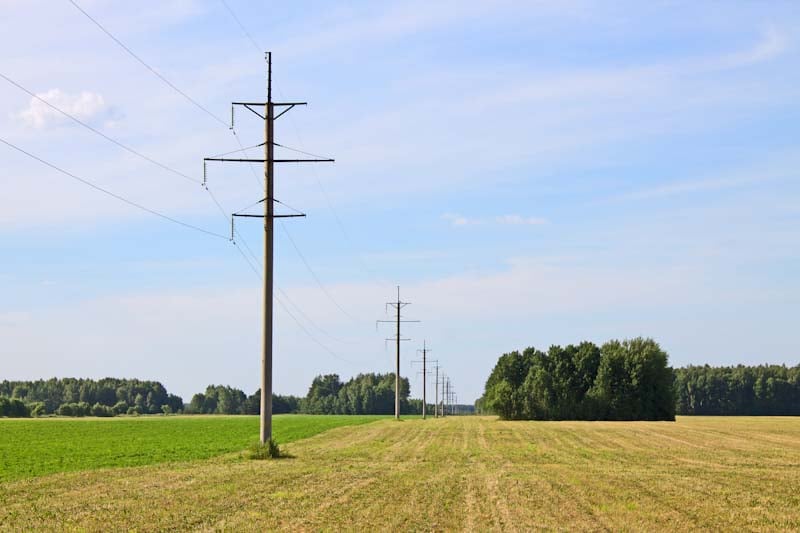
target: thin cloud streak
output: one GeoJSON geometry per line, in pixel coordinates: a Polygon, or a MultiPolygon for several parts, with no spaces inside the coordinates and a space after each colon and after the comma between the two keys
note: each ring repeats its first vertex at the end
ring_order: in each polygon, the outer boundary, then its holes
{"type": "Polygon", "coordinates": [[[549,224],[546,219],[538,217],[524,216],[517,214],[508,214],[485,218],[471,218],[453,213],[443,213],[440,218],[450,222],[453,227],[458,227],[484,225],[502,225],[525,226],[534,226],[549,224]]]}

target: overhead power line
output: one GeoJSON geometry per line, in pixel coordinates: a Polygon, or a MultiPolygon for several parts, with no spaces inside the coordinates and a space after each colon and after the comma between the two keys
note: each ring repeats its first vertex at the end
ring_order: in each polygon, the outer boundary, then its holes
{"type": "Polygon", "coordinates": [[[244,26],[231,8],[225,0],[219,0],[239,27],[243,33],[252,44],[259,54],[263,54],[263,49],[256,41],[247,30],[244,26]]]}
{"type": "MultiPolygon", "coordinates": [[[[294,314],[290,311],[288,306],[275,293],[273,297],[294,322],[301,331],[312,341],[335,358],[350,364],[356,364],[356,362],[344,358],[332,350],[313,335],[294,314]]],[[[310,324],[323,333],[335,340],[339,340],[326,332],[316,324],[302,311],[298,305],[291,301],[288,294],[278,286],[274,287],[283,295],[283,299],[290,303],[310,324]]],[[[248,258],[238,245],[236,247],[253,272],[260,281],[264,279],[249,257],[248,258]]],[[[254,252],[246,247],[252,256],[254,252]]],[[[253,260],[260,266],[254,255],[253,260]]]]}
{"type": "Polygon", "coordinates": [[[180,95],[206,114],[226,127],[228,127],[227,122],[209,110],[175,85],[156,70],[135,53],[119,39],[115,36],[99,22],[73,0],[68,0],[71,4],[133,58],[156,76],[163,82],[180,95]]]}
{"type": "Polygon", "coordinates": [[[345,310],[330,293],[321,281],[300,250],[286,227],[282,222],[280,225],[295,251],[321,290],[334,305],[344,314],[353,321],[357,321],[359,320],[345,310]]]}
{"type": "Polygon", "coordinates": [[[0,73],[0,76],[6,81],[57,112],[119,147],[134,155],[182,178],[197,184],[202,182],[186,174],[155,160],[150,157],[111,137],[53,104],[49,102],[4,74],[0,73]]]}
{"type": "Polygon", "coordinates": [[[174,218],[130,200],[124,197],[59,167],[25,150],[0,137],[0,142],[17,151],[55,170],[92,188],[127,204],[171,222],[196,231],[212,236],[228,240],[227,236],[201,228],[174,218]]]}

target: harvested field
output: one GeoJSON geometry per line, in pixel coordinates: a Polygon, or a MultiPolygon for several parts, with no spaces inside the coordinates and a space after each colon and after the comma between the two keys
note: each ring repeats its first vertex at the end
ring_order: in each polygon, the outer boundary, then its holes
{"type": "Polygon", "coordinates": [[[121,529],[336,530],[490,530],[567,529],[571,530],[736,529],[800,529],[800,418],[680,418],[674,423],[644,422],[504,422],[488,417],[453,417],[442,420],[381,420],[371,424],[336,428],[284,446],[293,457],[268,461],[245,460],[239,452],[183,463],[62,473],[0,484],[0,527],[7,529],[62,529],[107,530],[110,523],[121,529]]]}

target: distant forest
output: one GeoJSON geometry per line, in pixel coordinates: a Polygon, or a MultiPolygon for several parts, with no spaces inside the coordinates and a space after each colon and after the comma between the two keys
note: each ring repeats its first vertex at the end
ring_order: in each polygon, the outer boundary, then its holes
{"type": "Polygon", "coordinates": [[[136,379],[124,379],[106,378],[98,380],[69,378],[52,378],[47,380],[27,381],[0,381],[0,416],[38,416],[52,414],[67,416],[114,416],[120,414],[148,414],[181,412],[184,407],[182,398],[169,393],[161,383],[154,381],[143,381],[136,379]]]}
{"type": "Polygon", "coordinates": [[[478,413],[493,413],[507,419],[533,419],[550,420],[573,419],[602,420],[672,420],[676,415],[800,415],[800,366],[743,366],[727,367],[691,366],[672,370],[667,365],[667,355],[654,340],[637,338],[625,341],[611,341],[599,347],[589,342],[563,347],[553,346],[545,353],[530,347],[522,352],[511,352],[500,357],[486,384],[484,396],[475,403],[478,413]]]}
{"type": "MultiPolygon", "coordinates": [[[[675,415],[773,415],[800,416],[800,366],[790,367],[774,365],[722,367],[696,366],[674,369],[667,367],[666,355],[653,340],[635,339],[630,341],[605,343],[601,348],[589,342],[564,347],[554,346],[545,353],[532,348],[502,355],[487,381],[485,394],[474,405],[478,413],[492,413],[508,419],[547,419],[670,420],[675,415]]],[[[203,393],[195,394],[187,405],[181,397],[169,393],[160,382],[132,379],[52,379],[45,380],[0,382],[0,417],[63,416],[106,416],[168,413],[203,414],[259,414],[260,390],[250,395],[233,387],[209,385],[203,393]]],[[[343,383],[336,374],[315,377],[305,397],[273,395],[273,413],[344,414],[392,414],[394,410],[394,373],[374,374],[361,374],[343,383]]],[[[409,381],[401,377],[401,413],[420,414],[423,401],[409,398],[409,381]]],[[[428,412],[433,414],[433,404],[428,404],[428,412]]]]}
{"type": "MultiPolygon", "coordinates": [[[[321,375],[314,379],[306,396],[302,397],[273,395],[273,413],[338,414],[394,414],[394,396],[395,373],[379,374],[369,373],[359,375],[343,383],[337,374],[321,375]]],[[[238,389],[219,386],[209,386],[205,393],[195,394],[186,408],[186,413],[225,414],[258,414],[260,406],[260,390],[248,397],[238,389]]],[[[400,399],[401,413],[412,414],[421,412],[421,400],[409,399],[409,380],[401,377],[400,384],[400,399]]]]}
{"type": "MultiPolygon", "coordinates": [[[[259,414],[261,391],[248,395],[241,390],[229,386],[209,385],[204,392],[194,395],[186,405],[181,397],[169,393],[160,382],[109,378],[97,380],[68,378],[60,379],[53,378],[48,380],[26,381],[0,381],[0,417],[23,417],[52,415],[71,416],[102,416],[185,413],[183,414],[259,414]]],[[[344,414],[394,414],[394,373],[378,374],[361,374],[343,383],[336,374],[315,377],[305,398],[273,394],[273,413],[344,414]]],[[[401,378],[400,401],[402,414],[421,413],[422,401],[408,398],[410,389],[408,379],[401,378]]]]}
{"type": "Polygon", "coordinates": [[[800,415],[800,365],[791,367],[772,365],[764,366],[711,367],[706,365],[675,369],[676,413],[683,415],[800,415]]]}

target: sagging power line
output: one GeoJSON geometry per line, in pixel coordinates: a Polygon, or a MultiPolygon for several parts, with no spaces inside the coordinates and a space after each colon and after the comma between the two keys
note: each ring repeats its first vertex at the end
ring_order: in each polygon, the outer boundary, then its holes
{"type": "Polygon", "coordinates": [[[227,236],[187,223],[140,204],[102,187],[84,178],[70,172],[56,165],[51,163],[36,155],[23,149],[0,137],[0,142],[17,151],[81,183],[131,206],[161,218],[172,223],[212,236],[223,239],[229,240],[227,236]]]}

